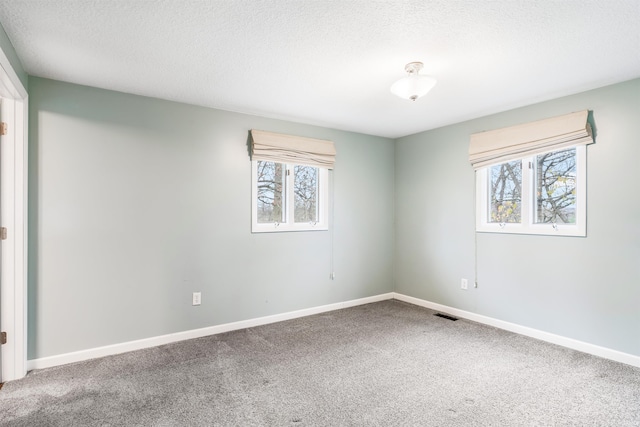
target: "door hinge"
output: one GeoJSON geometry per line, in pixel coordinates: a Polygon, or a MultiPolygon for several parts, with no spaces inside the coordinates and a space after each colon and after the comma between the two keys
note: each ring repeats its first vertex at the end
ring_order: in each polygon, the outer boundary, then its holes
{"type": "Polygon", "coordinates": [[[8,343],[7,342],[7,333],[5,332],[1,332],[0,335],[0,345],[8,343]]]}
{"type": "Polygon", "coordinates": [[[7,228],[5,227],[1,227],[0,230],[0,240],[6,240],[7,238],[7,228]]]}
{"type": "Polygon", "coordinates": [[[6,135],[8,127],[6,122],[0,122],[0,135],[6,135]]]}

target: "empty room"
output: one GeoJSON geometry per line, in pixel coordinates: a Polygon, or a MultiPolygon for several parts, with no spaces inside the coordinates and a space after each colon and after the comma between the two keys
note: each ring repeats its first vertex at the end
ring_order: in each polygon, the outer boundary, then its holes
{"type": "Polygon", "coordinates": [[[640,426],[640,167],[640,0],[539,0],[0,0],[0,426],[640,426]]]}

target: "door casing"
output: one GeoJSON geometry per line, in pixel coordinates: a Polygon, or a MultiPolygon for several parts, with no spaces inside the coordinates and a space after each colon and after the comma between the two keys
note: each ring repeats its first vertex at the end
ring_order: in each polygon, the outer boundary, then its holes
{"type": "Polygon", "coordinates": [[[4,53],[0,49],[0,97],[2,97],[2,121],[7,123],[7,133],[0,137],[0,220],[1,226],[7,228],[7,239],[1,241],[0,262],[0,328],[7,333],[7,343],[0,346],[1,367],[0,374],[1,383],[26,376],[27,358],[27,202],[28,142],[27,138],[28,104],[28,94],[4,53]]]}

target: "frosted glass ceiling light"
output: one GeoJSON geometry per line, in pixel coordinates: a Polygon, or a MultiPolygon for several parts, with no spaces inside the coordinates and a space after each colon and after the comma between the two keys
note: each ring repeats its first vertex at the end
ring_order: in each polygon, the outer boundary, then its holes
{"type": "Polygon", "coordinates": [[[414,101],[418,98],[426,94],[434,87],[437,82],[434,78],[424,75],[420,75],[419,72],[423,67],[423,63],[419,62],[411,62],[405,66],[405,70],[409,75],[397,81],[392,85],[390,89],[392,93],[402,98],[414,101]]]}

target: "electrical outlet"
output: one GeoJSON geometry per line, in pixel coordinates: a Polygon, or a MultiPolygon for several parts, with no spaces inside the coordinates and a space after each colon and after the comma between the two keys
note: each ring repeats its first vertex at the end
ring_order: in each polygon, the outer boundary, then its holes
{"type": "Polygon", "coordinates": [[[463,278],[461,280],[461,289],[466,290],[468,289],[468,283],[467,279],[463,278]]]}
{"type": "Polygon", "coordinates": [[[330,278],[331,280],[335,280],[335,272],[331,272],[330,274],[330,278]]]}
{"type": "Polygon", "coordinates": [[[194,306],[201,305],[201,292],[193,292],[192,299],[192,305],[194,306]]]}

